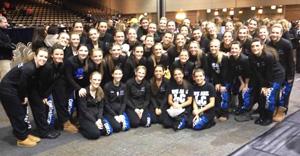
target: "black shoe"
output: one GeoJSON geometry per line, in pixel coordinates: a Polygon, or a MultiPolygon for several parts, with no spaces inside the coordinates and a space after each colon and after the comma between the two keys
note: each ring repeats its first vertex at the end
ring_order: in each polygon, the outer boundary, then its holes
{"type": "Polygon", "coordinates": [[[45,135],[40,136],[40,138],[53,139],[57,138],[60,134],[59,132],[52,131],[50,132],[45,135]]]}
{"type": "Polygon", "coordinates": [[[273,122],[272,119],[266,119],[266,118],[263,120],[264,121],[259,124],[263,126],[268,126],[269,125],[273,122]]]}
{"type": "Polygon", "coordinates": [[[232,110],[233,114],[236,115],[240,115],[242,113],[242,109],[240,108],[236,108],[232,110]]]}
{"type": "Polygon", "coordinates": [[[250,112],[244,112],[238,116],[237,115],[234,119],[238,122],[244,122],[252,120],[252,118],[250,112]]]}
{"type": "Polygon", "coordinates": [[[257,119],[256,119],[254,123],[256,124],[260,124],[265,120],[263,118],[259,118],[257,119]]]}

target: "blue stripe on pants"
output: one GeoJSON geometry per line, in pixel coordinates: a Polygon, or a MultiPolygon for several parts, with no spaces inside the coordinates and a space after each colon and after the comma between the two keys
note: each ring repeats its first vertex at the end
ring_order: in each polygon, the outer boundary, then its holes
{"type": "Polygon", "coordinates": [[[229,94],[230,84],[226,84],[225,88],[226,86],[226,92],[222,93],[221,94],[222,101],[221,104],[221,108],[226,109],[228,106],[229,94]]]}
{"type": "Polygon", "coordinates": [[[200,130],[208,121],[208,120],[203,114],[200,118],[193,123],[193,129],[198,130],[200,130]]]}
{"type": "Polygon", "coordinates": [[[246,92],[242,94],[243,102],[244,102],[244,106],[242,108],[243,110],[247,110],[245,109],[249,106],[250,102],[250,97],[251,93],[253,90],[253,88],[248,88],[248,92],[247,90],[246,92]]]}
{"type": "Polygon", "coordinates": [[[292,88],[292,83],[288,83],[287,81],[284,81],[283,85],[281,90],[282,94],[280,98],[279,104],[281,105],[279,106],[284,106],[285,100],[287,99],[291,92],[292,88]]]}
{"type": "Polygon", "coordinates": [[[47,99],[48,99],[47,104],[49,107],[48,115],[47,120],[48,124],[52,126],[53,124],[54,126],[54,107],[52,97],[50,94],[47,99]]]}
{"type": "Polygon", "coordinates": [[[280,87],[280,83],[273,83],[273,86],[269,89],[271,90],[269,94],[267,95],[266,104],[265,108],[273,112],[275,109],[276,95],[278,94],[275,94],[279,91],[280,87]]]}

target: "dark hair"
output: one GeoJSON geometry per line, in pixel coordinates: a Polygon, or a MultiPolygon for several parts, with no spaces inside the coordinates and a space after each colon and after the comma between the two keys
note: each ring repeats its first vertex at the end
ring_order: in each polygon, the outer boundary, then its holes
{"type": "MultiPolygon", "coordinates": [[[[105,59],[107,62],[109,73],[112,74],[115,68],[115,66],[111,53],[108,53],[105,57],[105,59]]],[[[114,43],[114,45],[113,43],[110,47],[110,52],[111,50],[114,46],[117,46],[121,48],[120,45],[114,43]]]]}
{"type": "Polygon", "coordinates": [[[44,43],[45,35],[44,27],[35,27],[34,29],[32,41],[32,51],[36,52],[35,51],[39,48],[40,45],[44,43]]]}
{"type": "MultiPolygon", "coordinates": [[[[103,75],[101,76],[106,76],[104,74],[106,73],[104,72],[105,70],[104,67],[105,69],[104,65],[105,67],[105,61],[103,58],[101,62],[99,65],[99,72],[103,75]]],[[[92,49],[90,56],[91,58],[93,56],[94,52],[98,51],[102,52],[101,53],[103,57],[103,50],[99,48],[96,48],[92,49]]]]}
{"type": "Polygon", "coordinates": [[[279,61],[279,57],[276,49],[273,48],[265,45],[262,40],[261,40],[258,38],[254,38],[251,42],[251,46],[254,42],[258,42],[263,46],[262,53],[262,54],[266,54],[271,53],[274,55],[276,61],[279,61]]]}
{"type": "Polygon", "coordinates": [[[199,68],[195,68],[193,71],[193,77],[197,72],[201,72],[205,77],[205,73],[203,69],[199,68]]]}
{"type": "MultiPolygon", "coordinates": [[[[188,89],[188,88],[190,84],[188,81],[183,78],[183,87],[184,89],[188,89]]],[[[184,74],[183,69],[179,68],[175,68],[173,71],[173,78],[176,70],[180,71],[183,75],[184,77],[184,74]]]]}
{"type": "Polygon", "coordinates": [[[58,26],[54,25],[50,25],[47,31],[47,34],[52,35],[58,34],[58,26]]]}
{"type": "MultiPolygon", "coordinates": [[[[156,84],[156,78],[154,75],[150,80],[150,87],[153,94],[156,95],[157,94],[159,89],[157,85],[156,84]]],[[[158,65],[154,67],[154,72],[156,68],[162,68],[163,72],[164,70],[164,69],[163,65],[158,65]]]]}
{"type": "Polygon", "coordinates": [[[234,44],[238,44],[240,48],[242,48],[242,44],[238,41],[232,41],[231,46],[234,44]]]}
{"type": "MultiPolygon", "coordinates": [[[[88,54],[86,59],[85,57],[83,68],[84,71],[88,71],[88,62],[89,58],[88,60],[89,56],[88,54]]],[[[86,47],[89,52],[88,46],[85,44],[80,44],[77,48],[78,53],[79,51],[79,49],[84,46],[86,47]]]]}

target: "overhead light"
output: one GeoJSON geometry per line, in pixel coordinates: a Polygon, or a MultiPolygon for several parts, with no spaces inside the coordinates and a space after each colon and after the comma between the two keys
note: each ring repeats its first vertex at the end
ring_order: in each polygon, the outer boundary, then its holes
{"type": "Polygon", "coordinates": [[[255,10],[257,8],[253,6],[252,5],[251,10],[255,10]]]}
{"type": "Polygon", "coordinates": [[[144,16],[147,16],[147,13],[145,11],[144,16]]]}
{"type": "Polygon", "coordinates": [[[180,12],[182,13],[177,13],[175,18],[179,20],[182,20],[186,18],[186,13],[180,12]]]}
{"type": "Polygon", "coordinates": [[[262,14],[263,13],[263,9],[259,9],[258,12],[258,14],[262,14]]]}
{"type": "Polygon", "coordinates": [[[227,12],[227,8],[223,8],[223,12],[227,12]]]}
{"type": "Polygon", "coordinates": [[[211,13],[211,9],[207,9],[207,13],[211,13]]]}
{"type": "Polygon", "coordinates": [[[272,9],[274,9],[272,10],[276,9],[276,5],[272,5],[271,8],[272,9]]]}
{"type": "Polygon", "coordinates": [[[283,9],[282,8],[278,8],[277,11],[278,13],[282,13],[283,11],[283,9]]]}
{"type": "Polygon", "coordinates": [[[215,11],[214,14],[215,16],[219,15],[218,11],[215,11]]]}
{"type": "Polygon", "coordinates": [[[239,11],[239,14],[243,14],[243,11],[239,11]]]}
{"type": "Polygon", "coordinates": [[[234,11],[233,10],[229,12],[230,15],[234,15],[234,11]]]}

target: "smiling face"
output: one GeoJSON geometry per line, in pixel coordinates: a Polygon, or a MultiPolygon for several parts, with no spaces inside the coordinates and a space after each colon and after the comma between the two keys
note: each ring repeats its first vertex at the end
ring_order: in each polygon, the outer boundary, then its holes
{"type": "Polygon", "coordinates": [[[233,37],[231,32],[225,32],[223,36],[223,42],[226,44],[224,45],[228,45],[233,41],[233,37]]]}
{"type": "Polygon", "coordinates": [[[167,21],[165,20],[160,20],[159,27],[160,30],[165,30],[167,26],[167,21]]]}
{"type": "Polygon", "coordinates": [[[73,34],[71,35],[70,44],[74,47],[78,47],[78,46],[80,42],[80,38],[79,34],[73,34]]]}
{"type": "Polygon", "coordinates": [[[63,46],[65,47],[66,46],[69,44],[69,40],[70,38],[68,34],[66,33],[61,33],[58,38],[58,43],[63,46]]]}
{"type": "Polygon", "coordinates": [[[94,41],[98,41],[99,36],[99,32],[95,29],[91,29],[89,32],[89,37],[92,41],[96,42],[94,41]]]}
{"type": "Polygon", "coordinates": [[[231,46],[231,50],[230,54],[234,57],[237,58],[240,54],[242,50],[239,45],[240,44],[232,44],[231,46]]]}
{"type": "Polygon", "coordinates": [[[144,51],[143,47],[139,46],[138,47],[137,46],[133,52],[134,55],[137,60],[140,60],[142,58],[144,51]]]}
{"type": "Polygon", "coordinates": [[[254,55],[259,56],[260,56],[262,52],[263,46],[260,42],[261,41],[255,41],[257,42],[252,42],[251,46],[251,50],[254,55]]]}
{"type": "Polygon", "coordinates": [[[154,48],[154,55],[158,57],[161,57],[162,55],[162,51],[163,49],[161,44],[157,44],[159,45],[155,45],[154,48]]]}
{"type": "Polygon", "coordinates": [[[156,79],[160,79],[163,78],[164,74],[164,72],[163,67],[159,66],[157,67],[156,67],[154,71],[154,75],[156,79]]]}
{"type": "Polygon", "coordinates": [[[143,20],[141,23],[142,28],[145,30],[147,30],[149,25],[149,21],[147,20],[143,20]]]}
{"type": "Polygon", "coordinates": [[[169,21],[167,24],[167,29],[172,32],[174,32],[176,28],[175,22],[173,21],[169,21]]]}
{"type": "Polygon", "coordinates": [[[193,33],[193,37],[196,41],[200,41],[202,36],[202,32],[198,29],[196,30],[194,30],[193,33]]]}
{"type": "Polygon", "coordinates": [[[183,47],[184,46],[186,41],[184,36],[182,34],[178,34],[176,38],[176,45],[180,47],[183,47]]]}
{"type": "Polygon", "coordinates": [[[271,30],[271,35],[270,36],[272,40],[272,41],[277,42],[279,41],[282,35],[282,29],[278,27],[273,27],[271,30]]]}
{"type": "Polygon", "coordinates": [[[163,43],[167,45],[170,44],[173,40],[173,35],[170,33],[165,33],[165,36],[164,34],[162,41],[163,39],[163,43]]]}
{"type": "Polygon", "coordinates": [[[152,37],[148,36],[147,36],[144,42],[147,48],[151,48],[154,44],[154,38],[151,36],[152,37]]]}
{"type": "Polygon", "coordinates": [[[34,57],[35,63],[37,67],[39,67],[44,66],[47,60],[48,56],[48,52],[47,51],[39,50],[39,51],[37,55],[35,53],[34,57]]]}
{"type": "Polygon", "coordinates": [[[88,55],[88,48],[85,46],[81,46],[78,50],[78,58],[82,60],[86,59],[88,55]]]}
{"type": "Polygon", "coordinates": [[[98,65],[99,64],[101,63],[103,58],[103,54],[101,50],[93,50],[91,58],[94,63],[98,65]]]}
{"type": "Polygon", "coordinates": [[[64,55],[64,51],[61,49],[55,49],[53,52],[53,54],[51,56],[53,60],[53,62],[56,64],[64,62],[63,61],[64,55]]]}
{"type": "Polygon", "coordinates": [[[231,22],[227,22],[225,26],[225,30],[227,31],[231,31],[231,33],[234,29],[233,23],[231,22]]]}
{"type": "Polygon", "coordinates": [[[115,59],[119,58],[119,57],[121,53],[121,47],[117,45],[115,45],[111,48],[110,52],[113,58],[115,59]]]}
{"type": "Polygon", "coordinates": [[[267,39],[269,35],[269,33],[267,29],[266,28],[262,28],[260,29],[259,30],[259,38],[263,40],[267,39]]]}
{"type": "Polygon", "coordinates": [[[195,82],[199,85],[202,85],[205,81],[205,76],[203,72],[198,71],[194,73],[193,78],[195,82]]]}
{"type": "Polygon", "coordinates": [[[248,25],[248,28],[250,32],[252,32],[256,30],[258,26],[258,24],[255,20],[251,20],[248,25]]]}
{"type": "Polygon", "coordinates": [[[216,55],[220,50],[220,42],[219,42],[216,40],[212,40],[210,43],[210,52],[214,55],[216,55]]]}
{"type": "Polygon", "coordinates": [[[206,29],[208,33],[208,34],[212,35],[216,34],[216,27],[214,23],[209,23],[206,27],[206,29]]]}
{"type": "Polygon", "coordinates": [[[146,74],[146,71],[144,69],[140,68],[136,70],[138,71],[135,72],[136,79],[139,81],[142,81],[144,78],[146,74]]]}
{"type": "Polygon", "coordinates": [[[116,32],[115,37],[114,35],[114,39],[118,44],[122,45],[124,43],[125,37],[125,36],[124,32],[116,32]]]}
{"type": "Polygon", "coordinates": [[[91,78],[90,79],[90,84],[94,89],[95,87],[95,89],[99,87],[102,79],[102,77],[100,73],[95,73],[97,74],[92,74],[91,78]]]}
{"type": "Polygon", "coordinates": [[[193,42],[191,42],[189,46],[189,51],[192,56],[196,56],[199,51],[199,48],[197,43],[193,42]]]}
{"type": "Polygon", "coordinates": [[[174,78],[177,84],[181,84],[183,82],[183,78],[184,76],[182,72],[182,71],[177,69],[177,71],[175,68],[174,73],[174,78]]]}
{"type": "Polygon", "coordinates": [[[183,25],[185,25],[189,27],[190,25],[190,20],[188,19],[184,19],[183,21],[183,25]]]}
{"type": "Polygon", "coordinates": [[[83,32],[83,24],[81,23],[75,23],[73,29],[74,33],[75,31],[76,33],[81,35],[83,32]]]}
{"type": "Polygon", "coordinates": [[[179,55],[179,59],[181,63],[186,63],[189,59],[189,55],[187,50],[183,50],[179,55]]]}
{"type": "Polygon", "coordinates": [[[245,41],[247,39],[248,35],[247,29],[240,29],[238,33],[238,37],[240,41],[245,41]]]}
{"type": "Polygon", "coordinates": [[[123,75],[122,70],[117,69],[116,71],[115,69],[112,75],[114,81],[119,82],[121,81],[123,75]]]}
{"type": "Polygon", "coordinates": [[[157,30],[156,24],[152,23],[150,23],[148,27],[148,33],[153,35],[157,30]]]}
{"type": "Polygon", "coordinates": [[[180,34],[184,35],[186,38],[188,34],[188,28],[186,26],[182,26],[184,27],[181,27],[180,32],[180,34]]]}
{"type": "Polygon", "coordinates": [[[129,29],[127,35],[127,39],[128,37],[129,41],[135,41],[137,37],[137,34],[135,29],[129,29]]]}

